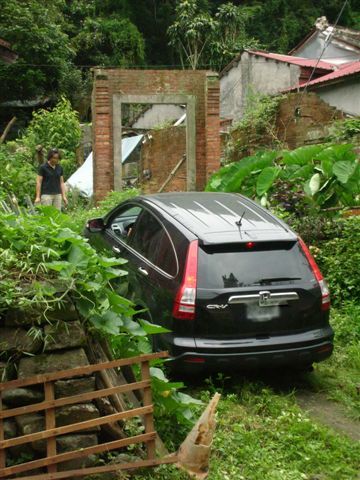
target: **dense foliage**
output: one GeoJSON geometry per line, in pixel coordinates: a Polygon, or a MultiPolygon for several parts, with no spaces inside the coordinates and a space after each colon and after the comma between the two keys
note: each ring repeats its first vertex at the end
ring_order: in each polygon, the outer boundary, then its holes
{"type": "MultiPolygon", "coordinates": [[[[19,59],[13,64],[0,64],[1,100],[56,98],[65,93],[76,104],[89,93],[90,67],[96,65],[132,66],[155,65],[173,66],[181,64],[181,55],[187,50],[183,63],[193,65],[195,58],[199,66],[209,65],[218,70],[243,47],[257,45],[269,50],[286,52],[296,45],[312,27],[316,18],[326,14],[330,22],[334,22],[343,4],[342,0],[314,0],[289,2],[284,0],[247,0],[243,2],[215,0],[155,0],[151,2],[144,0],[110,0],[106,1],[94,0],[0,0],[0,37],[10,42],[19,59]],[[198,46],[206,43],[202,58],[198,56],[198,46]]],[[[358,28],[360,24],[360,12],[358,4],[354,1],[348,2],[340,20],[341,25],[358,28]]]]}
{"type": "Polygon", "coordinates": [[[18,60],[12,64],[5,64],[0,61],[0,101],[8,100],[31,99],[50,95],[55,96],[61,92],[69,93],[76,89],[80,73],[74,66],[73,62],[75,53],[64,30],[64,24],[61,9],[63,5],[62,0],[14,0],[10,2],[3,0],[0,3],[0,27],[1,37],[11,43],[14,50],[18,55],[18,60]]]}
{"type": "Polygon", "coordinates": [[[283,145],[278,134],[278,129],[276,125],[276,119],[279,109],[280,102],[286,97],[280,95],[272,96],[259,94],[250,90],[246,98],[245,110],[241,120],[234,123],[230,131],[225,145],[224,156],[221,163],[225,164],[236,161],[244,157],[252,154],[253,152],[263,148],[274,148],[278,149],[283,145]]]}
{"type": "Polygon", "coordinates": [[[340,305],[345,301],[352,300],[360,304],[359,266],[360,264],[360,217],[357,216],[346,219],[340,219],[335,222],[336,229],[334,229],[334,224],[330,224],[332,232],[332,238],[326,241],[319,241],[313,248],[313,253],[331,288],[331,292],[333,299],[333,303],[340,305]]]}
{"type": "Polygon", "coordinates": [[[360,166],[352,145],[348,144],[334,145],[322,144],[319,145],[300,147],[292,151],[271,151],[259,152],[251,156],[225,166],[212,176],[207,186],[207,191],[241,192],[245,195],[259,200],[263,206],[272,206],[279,205],[287,210],[301,212],[301,203],[313,208],[327,208],[337,206],[352,206],[359,203],[360,185],[360,166]]]}
{"type": "Polygon", "coordinates": [[[176,7],[174,23],[169,27],[168,32],[170,43],[177,51],[183,66],[189,66],[194,69],[204,66],[211,67],[218,70],[224,67],[236,55],[243,49],[258,46],[258,42],[254,39],[247,36],[245,29],[247,23],[254,13],[254,9],[235,6],[230,3],[220,5],[216,13],[212,16],[209,8],[204,8],[203,3],[196,0],[179,1],[176,7]]]}
{"type": "Polygon", "coordinates": [[[76,169],[75,151],[80,141],[81,133],[78,115],[72,108],[68,100],[63,97],[52,110],[42,109],[34,113],[31,122],[20,138],[15,141],[8,142],[0,146],[0,168],[2,172],[0,182],[0,199],[5,197],[9,194],[14,194],[22,204],[27,194],[32,198],[35,193],[35,180],[39,162],[35,154],[37,147],[42,146],[43,155],[39,161],[45,161],[48,149],[56,147],[60,149],[62,158],[61,164],[63,165],[65,181],[76,169]]]}

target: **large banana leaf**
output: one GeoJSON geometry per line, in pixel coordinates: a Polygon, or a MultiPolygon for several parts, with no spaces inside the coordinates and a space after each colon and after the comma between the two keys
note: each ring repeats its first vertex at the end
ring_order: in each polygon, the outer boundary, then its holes
{"type": "Polygon", "coordinates": [[[286,165],[290,165],[295,164],[303,166],[313,161],[317,156],[324,148],[324,145],[312,145],[308,146],[300,147],[295,150],[291,151],[283,151],[283,163],[286,165]]]}
{"type": "Polygon", "coordinates": [[[265,168],[264,168],[257,178],[256,189],[256,193],[258,197],[262,197],[271,187],[278,176],[280,172],[280,167],[270,166],[265,168]]]}
{"type": "Polygon", "coordinates": [[[333,168],[333,172],[338,179],[341,183],[346,184],[350,178],[355,172],[357,167],[357,162],[351,161],[338,161],[334,163],[333,168]]]}

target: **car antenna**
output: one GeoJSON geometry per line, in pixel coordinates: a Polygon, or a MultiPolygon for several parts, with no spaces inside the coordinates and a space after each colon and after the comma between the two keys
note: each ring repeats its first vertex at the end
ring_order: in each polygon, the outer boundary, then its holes
{"type": "Polygon", "coordinates": [[[242,225],[242,221],[245,214],[245,209],[241,216],[239,220],[235,222],[236,224],[239,228],[239,230],[242,225]]]}

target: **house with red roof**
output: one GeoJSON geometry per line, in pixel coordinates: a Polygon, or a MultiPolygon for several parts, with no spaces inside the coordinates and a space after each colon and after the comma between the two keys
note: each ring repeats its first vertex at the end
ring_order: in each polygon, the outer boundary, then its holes
{"type": "Polygon", "coordinates": [[[289,91],[302,91],[306,88],[307,91],[315,92],[326,102],[330,105],[335,107],[350,116],[360,116],[360,61],[352,61],[354,62],[345,63],[341,65],[335,70],[315,79],[313,79],[307,84],[304,82],[297,86],[290,88],[289,91]]]}
{"type": "Polygon", "coordinates": [[[250,95],[272,95],[295,88],[307,82],[311,77],[315,80],[336,71],[337,66],[328,62],[287,55],[266,52],[259,50],[243,50],[220,74],[220,113],[222,119],[234,122],[242,118],[250,95]]]}

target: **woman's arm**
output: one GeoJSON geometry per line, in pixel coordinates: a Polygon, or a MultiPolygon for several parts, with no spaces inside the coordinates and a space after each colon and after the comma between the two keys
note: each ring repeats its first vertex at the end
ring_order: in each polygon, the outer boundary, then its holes
{"type": "Polygon", "coordinates": [[[39,175],[38,175],[36,179],[36,192],[35,203],[40,203],[41,199],[41,184],[42,186],[43,177],[39,175]]]}
{"type": "Polygon", "coordinates": [[[61,192],[62,198],[64,202],[65,206],[69,203],[68,202],[66,194],[66,189],[63,176],[61,176],[60,181],[61,192]]]}

